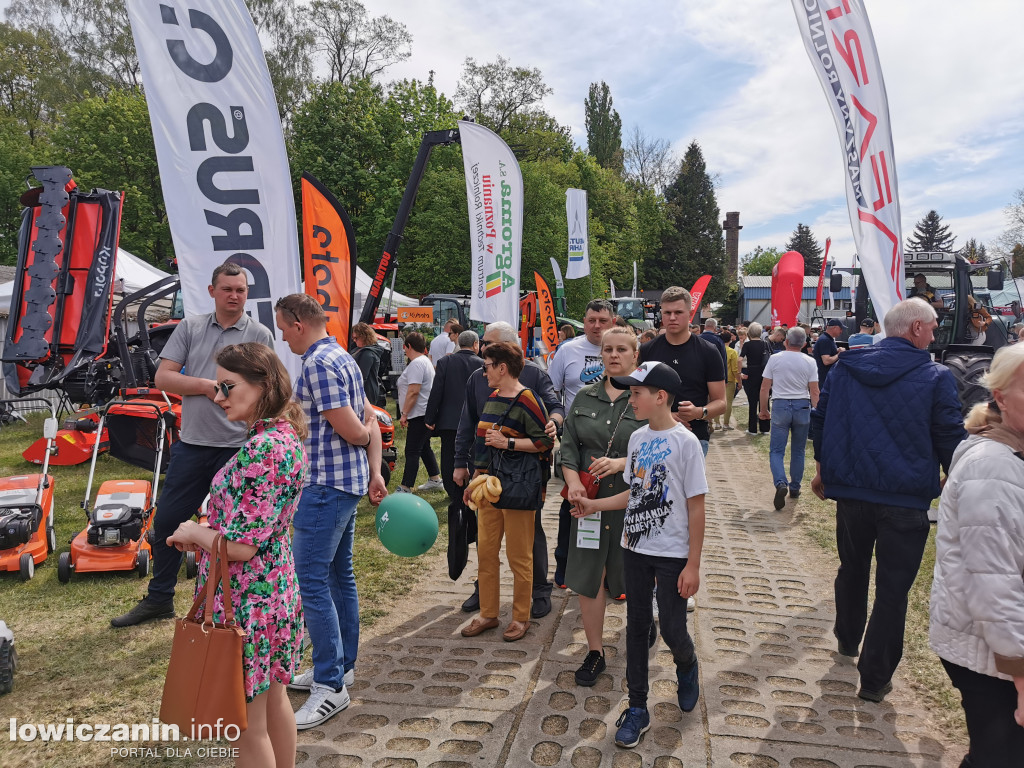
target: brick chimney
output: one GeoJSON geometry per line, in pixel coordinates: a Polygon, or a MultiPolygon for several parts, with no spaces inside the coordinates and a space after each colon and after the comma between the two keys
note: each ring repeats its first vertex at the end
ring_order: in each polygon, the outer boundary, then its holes
{"type": "Polygon", "coordinates": [[[730,281],[736,282],[738,274],[738,248],[739,230],[743,228],[739,223],[739,212],[727,212],[723,227],[726,234],[726,242],[727,270],[730,281]]]}

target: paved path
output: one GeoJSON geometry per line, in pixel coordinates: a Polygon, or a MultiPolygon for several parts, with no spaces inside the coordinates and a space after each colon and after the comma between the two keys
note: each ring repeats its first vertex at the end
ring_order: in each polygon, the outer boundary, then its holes
{"type": "MultiPolygon", "coordinates": [[[[608,667],[594,688],[576,687],[573,674],[587,651],[576,599],[556,588],[551,615],[533,623],[527,637],[516,643],[503,643],[500,628],[468,641],[458,634],[469,616],[458,611],[476,569],[473,559],[457,585],[449,581],[443,556],[361,645],[351,706],[322,727],[299,734],[300,767],[441,768],[555,766],[582,768],[690,768],[694,766],[836,768],[958,765],[966,749],[941,740],[908,685],[897,678],[895,691],[881,705],[858,700],[856,666],[834,652],[832,586],[835,564],[792,526],[792,508],[773,512],[766,459],[740,430],[714,435],[711,456],[706,538],[697,611],[690,614],[700,662],[701,698],[697,709],[684,715],[677,706],[674,670],[668,650],[659,640],[651,665],[651,728],[634,751],[613,745],[616,717],[625,707],[625,605],[609,604],[604,637],[608,667]],[[743,483],[744,476],[764,481],[743,483]]],[[[550,492],[544,521],[551,541],[557,526],[557,498],[550,492]]],[[[510,620],[511,577],[503,581],[502,627],[510,620]]]]}

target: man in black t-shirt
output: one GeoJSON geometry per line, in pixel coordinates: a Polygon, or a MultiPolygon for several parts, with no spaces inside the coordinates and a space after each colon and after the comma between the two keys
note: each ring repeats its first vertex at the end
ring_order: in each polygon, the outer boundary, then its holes
{"type": "Polygon", "coordinates": [[[838,360],[840,351],[835,341],[844,327],[842,321],[835,319],[830,319],[827,323],[825,330],[819,337],[813,348],[813,354],[817,366],[819,387],[823,388],[829,369],[838,360]]]}
{"type": "Polygon", "coordinates": [[[685,288],[673,286],[666,289],[661,298],[662,326],[665,333],[640,347],[639,362],[656,361],[665,363],[675,370],[681,379],[680,389],[676,392],[675,419],[690,429],[699,440],[706,457],[709,444],[709,420],[725,412],[725,368],[719,350],[711,343],[691,332],[689,325],[691,310],[691,295],[685,288]]]}

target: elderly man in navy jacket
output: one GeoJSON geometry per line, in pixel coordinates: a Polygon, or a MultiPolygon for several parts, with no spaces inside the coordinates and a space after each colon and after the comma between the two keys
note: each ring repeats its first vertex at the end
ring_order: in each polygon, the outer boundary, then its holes
{"type": "MultiPolygon", "coordinates": [[[[482,371],[472,373],[466,385],[467,398],[460,418],[456,443],[454,481],[463,486],[470,478],[471,457],[480,413],[492,391],[482,371]]],[[[533,553],[533,585],[531,615],[535,619],[547,615],[551,609],[550,597],[552,586],[547,577],[549,560],[545,533],[542,524],[541,508],[537,508],[533,553]]],[[[531,361],[528,361],[519,377],[520,383],[534,391],[547,408],[549,417],[548,427],[549,435],[559,431],[564,420],[564,410],[547,373],[531,361]]],[[[488,343],[499,342],[519,343],[519,336],[511,325],[505,322],[493,322],[488,325],[481,342],[481,352],[488,343]]],[[[473,593],[462,605],[463,611],[472,612],[479,609],[478,584],[473,593]]]]}
{"type": "Polygon", "coordinates": [[[835,582],[836,621],[834,630],[841,655],[856,656],[863,637],[859,666],[862,700],[881,701],[892,689],[891,679],[902,656],[908,595],[919,569],[929,529],[928,508],[941,491],[939,465],[947,472],[954,450],[966,436],[955,381],[947,368],[933,361],[927,350],[937,326],[935,310],[927,303],[911,298],[895,305],[883,318],[887,338],[873,346],[851,349],[841,356],[827,378],[812,419],[812,435],[818,471],[811,485],[817,496],[837,500],[837,545],[841,564],[835,582]],[[877,560],[875,604],[867,621],[868,592],[873,550],[877,560]]]}
{"type": "Polygon", "coordinates": [[[472,373],[482,368],[483,360],[477,355],[479,338],[475,331],[468,330],[460,333],[457,339],[458,351],[440,358],[437,363],[435,375],[425,413],[425,423],[433,435],[441,437],[440,467],[442,480],[450,501],[448,509],[450,522],[457,511],[464,515],[470,512],[463,503],[463,488],[454,481],[456,437],[460,418],[467,396],[466,384],[472,373]]]}

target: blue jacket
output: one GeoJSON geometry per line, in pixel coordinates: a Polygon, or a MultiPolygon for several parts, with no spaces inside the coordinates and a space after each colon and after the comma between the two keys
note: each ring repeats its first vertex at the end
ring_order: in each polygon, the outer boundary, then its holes
{"type": "Polygon", "coordinates": [[[929,352],[917,349],[906,338],[887,338],[872,347],[855,348],[843,352],[827,377],[817,405],[811,415],[815,459],[819,461],[827,498],[848,499],[926,510],[940,493],[939,464],[948,471],[954,450],[966,436],[954,377],[945,366],[931,361],[929,352]]]}

